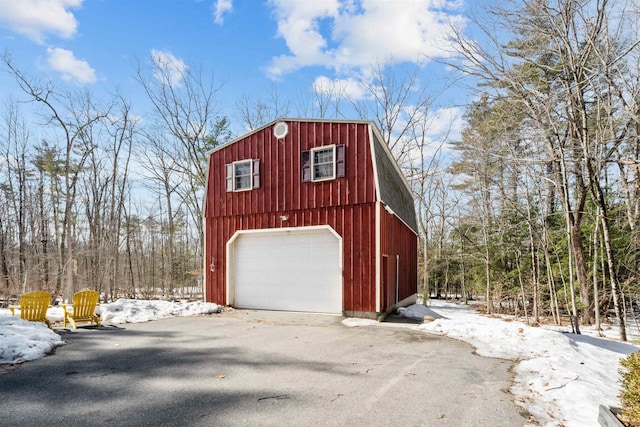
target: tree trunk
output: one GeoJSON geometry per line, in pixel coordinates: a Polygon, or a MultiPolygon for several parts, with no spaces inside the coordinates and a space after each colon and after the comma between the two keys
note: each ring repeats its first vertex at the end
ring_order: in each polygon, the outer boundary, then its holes
{"type": "Polygon", "coordinates": [[[607,211],[601,206],[602,215],[601,218],[601,223],[603,231],[603,238],[609,272],[609,278],[611,283],[612,299],[613,297],[614,308],[619,324],[619,336],[622,341],[627,341],[624,312],[622,311],[620,302],[621,294],[617,280],[617,276],[615,267],[615,263],[611,241],[609,227],[609,223],[607,219],[607,211]]]}
{"type": "Polygon", "coordinates": [[[4,226],[2,220],[2,216],[0,216],[0,272],[2,275],[1,279],[4,284],[4,286],[8,291],[10,287],[9,272],[7,263],[7,259],[5,253],[6,247],[4,226]]]}

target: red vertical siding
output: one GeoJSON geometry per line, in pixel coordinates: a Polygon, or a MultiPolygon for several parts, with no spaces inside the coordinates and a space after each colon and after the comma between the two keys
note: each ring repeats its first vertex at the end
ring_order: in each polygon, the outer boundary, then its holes
{"type": "Polygon", "coordinates": [[[375,312],[375,232],[375,206],[371,204],[354,206],[332,207],[283,212],[289,216],[288,221],[282,223],[270,213],[237,216],[233,218],[221,217],[207,219],[208,240],[207,247],[207,256],[215,261],[215,269],[207,271],[206,290],[207,300],[221,304],[226,304],[226,243],[236,231],[260,228],[285,228],[291,226],[329,225],[343,238],[343,300],[344,310],[371,312],[375,312]]]}
{"type": "Polygon", "coordinates": [[[286,211],[351,204],[375,203],[375,190],[373,180],[372,158],[369,145],[367,124],[307,122],[292,122],[286,138],[279,140],[274,138],[270,127],[254,133],[211,154],[206,217],[230,216],[251,213],[258,213],[286,211]],[[328,181],[312,183],[301,183],[300,153],[315,147],[333,144],[344,144],[346,148],[347,176],[328,181]],[[223,184],[225,176],[225,164],[246,159],[261,159],[261,188],[249,191],[227,193],[223,184]]]}
{"type": "Polygon", "coordinates": [[[381,254],[389,257],[387,284],[389,288],[380,290],[382,295],[383,294],[381,312],[395,303],[396,267],[396,256],[399,255],[398,276],[397,280],[398,292],[398,302],[416,293],[417,289],[417,260],[418,240],[416,234],[411,231],[398,217],[389,213],[384,209],[380,209],[381,221],[381,254]]]}
{"type": "Polygon", "coordinates": [[[288,121],[289,131],[285,138],[277,140],[273,135],[271,126],[258,131],[211,154],[206,205],[207,243],[206,266],[215,260],[215,269],[206,273],[206,300],[226,305],[226,243],[237,230],[330,225],[343,238],[343,310],[349,311],[376,312],[375,194],[372,157],[369,142],[369,129],[366,123],[288,121]],[[317,183],[302,183],[301,177],[300,153],[313,147],[344,144],[346,151],[346,177],[317,183]],[[225,192],[225,164],[247,159],[261,159],[261,187],[250,191],[238,192],[225,192]],[[286,222],[280,222],[280,215],[290,216],[286,222]]]}

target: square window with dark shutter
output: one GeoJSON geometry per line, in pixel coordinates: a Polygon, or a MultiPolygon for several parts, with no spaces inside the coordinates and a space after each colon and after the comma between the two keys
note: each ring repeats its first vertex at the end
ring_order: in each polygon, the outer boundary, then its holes
{"type": "Polygon", "coordinates": [[[308,151],[301,152],[301,173],[303,182],[312,182],[329,180],[346,176],[346,154],[345,145],[333,145],[314,148],[308,151]]]}
{"type": "Polygon", "coordinates": [[[326,180],[335,178],[335,146],[331,146],[327,147],[322,147],[311,150],[312,176],[312,181],[326,180]]]}
{"type": "Polygon", "coordinates": [[[226,183],[226,191],[231,192],[249,190],[260,187],[260,161],[257,159],[248,159],[225,165],[226,183]]]}

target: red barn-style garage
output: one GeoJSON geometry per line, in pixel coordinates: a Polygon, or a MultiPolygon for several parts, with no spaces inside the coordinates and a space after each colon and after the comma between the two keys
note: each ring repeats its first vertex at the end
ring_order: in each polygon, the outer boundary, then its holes
{"type": "Polygon", "coordinates": [[[412,192],[373,121],[279,119],[210,152],[205,205],[205,297],[207,301],[239,308],[335,313],[350,316],[377,318],[396,307],[414,301],[417,289],[417,226],[412,192]]]}

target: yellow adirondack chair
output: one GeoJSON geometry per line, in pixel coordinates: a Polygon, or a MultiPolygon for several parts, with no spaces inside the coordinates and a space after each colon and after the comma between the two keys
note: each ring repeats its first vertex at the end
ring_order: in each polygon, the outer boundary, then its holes
{"type": "Polygon", "coordinates": [[[98,304],[99,296],[98,292],[90,290],[86,290],[75,293],[73,297],[73,305],[63,304],[63,323],[66,328],[67,322],[71,324],[75,330],[77,327],[76,322],[87,322],[94,323],[98,326],[102,326],[99,315],[95,314],[95,309],[98,304]],[[71,310],[67,310],[69,306],[71,310]]]}
{"type": "Polygon", "coordinates": [[[32,321],[38,321],[46,323],[49,328],[51,328],[51,323],[47,317],[47,310],[50,305],[51,296],[48,292],[36,291],[23,294],[19,300],[19,305],[9,307],[12,315],[15,315],[15,311],[17,308],[20,312],[20,317],[25,320],[32,321]]]}

